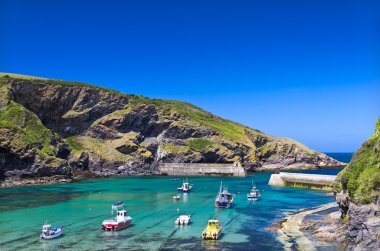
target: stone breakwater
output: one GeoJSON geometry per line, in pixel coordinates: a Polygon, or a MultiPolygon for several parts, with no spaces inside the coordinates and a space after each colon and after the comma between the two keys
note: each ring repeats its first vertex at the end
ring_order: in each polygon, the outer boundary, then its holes
{"type": "Polygon", "coordinates": [[[225,176],[246,177],[246,170],[242,167],[235,166],[231,164],[224,164],[202,163],[159,163],[159,170],[161,175],[178,176],[225,176]]]}
{"type": "Polygon", "coordinates": [[[280,186],[289,186],[296,185],[315,187],[329,187],[333,185],[336,179],[336,175],[325,175],[313,174],[293,173],[281,172],[278,174],[272,174],[270,179],[269,181],[269,185],[280,186]]]}

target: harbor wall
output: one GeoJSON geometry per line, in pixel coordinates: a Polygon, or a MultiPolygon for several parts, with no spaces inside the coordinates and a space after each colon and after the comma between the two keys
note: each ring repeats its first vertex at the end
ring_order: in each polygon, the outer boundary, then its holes
{"type": "Polygon", "coordinates": [[[231,164],[226,164],[204,163],[160,163],[159,168],[161,175],[178,176],[227,176],[244,177],[247,175],[246,171],[243,167],[235,166],[231,164]]]}
{"type": "Polygon", "coordinates": [[[336,175],[327,175],[313,174],[295,173],[281,172],[278,174],[272,174],[269,181],[269,185],[278,186],[300,186],[313,187],[317,188],[319,187],[323,188],[327,187],[331,187],[334,183],[336,179],[336,175]]]}

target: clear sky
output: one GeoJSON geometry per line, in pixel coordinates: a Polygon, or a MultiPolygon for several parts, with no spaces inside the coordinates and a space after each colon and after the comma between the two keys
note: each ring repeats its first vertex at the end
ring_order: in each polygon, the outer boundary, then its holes
{"type": "Polygon", "coordinates": [[[380,1],[289,0],[241,1],[176,0],[170,1],[151,0],[121,1],[112,0],[102,1],[40,1],[0,0],[0,71],[85,82],[108,87],[127,93],[141,94],[150,97],[184,100],[223,117],[233,120],[273,135],[292,138],[318,151],[331,152],[349,152],[357,150],[363,141],[370,136],[380,112],[380,1]]]}

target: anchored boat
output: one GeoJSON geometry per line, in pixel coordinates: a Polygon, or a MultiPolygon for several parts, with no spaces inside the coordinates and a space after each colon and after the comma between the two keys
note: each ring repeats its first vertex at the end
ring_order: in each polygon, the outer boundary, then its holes
{"type": "Polygon", "coordinates": [[[206,227],[202,233],[202,239],[210,239],[217,240],[220,236],[222,229],[222,225],[220,221],[215,219],[210,219],[206,227]]]}
{"type": "Polygon", "coordinates": [[[190,223],[191,215],[181,215],[176,219],[175,224],[178,225],[188,225],[190,223]]]}
{"type": "Polygon", "coordinates": [[[215,207],[218,208],[230,208],[231,204],[232,205],[235,195],[230,193],[229,193],[227,188],[224,188],[222,191],[222,181],[220,187],[220,188],[215,200],[215,207]]]}
{"type": "Polygon", "coordinates": [[[173,195],[173,200],[175,201],[180,200],[180,196],[179,195],[175,195],[174,197],[173,195]]]}
{"type": "Polygon", "coordinates": [[[252,183],[252,187],[250,191],[247,195],[247,198],[250,199],[255,200],[259,199],[261,195],[256,187],[257,186],[252,183]]]}
{"type": "Polygon", "coordinates": [[[182,186],[176,189],[180,192],[185,192],[183,193],[190,192],[192,188],[192,187],[187,180],[184,180],[182,186]]]}
{"type": "Polygon", "coordinates": [[[57,228],[52,228],[50,224],[44,224],[42,228],[42,234],[39,236],[43,239],[53,239],[58,237],[63,234],[62,228],[61,226],[55,227],[57,228]]]}
{"type": "Polygon", "coordinates": [[[116,212],[116,217],[112,217],[111,219],[107,219],[103,221],[102,226],[102,230],[109,231],[117,231],[123,229],[127,227],[131,224],[132,220],[132,218],[131,217],[127,215],[127,211],[123,209],[124,205],[124,203],[121,204],[117,203],[113,205],[112,206],[112,216],[115,210],[116,212]]]}

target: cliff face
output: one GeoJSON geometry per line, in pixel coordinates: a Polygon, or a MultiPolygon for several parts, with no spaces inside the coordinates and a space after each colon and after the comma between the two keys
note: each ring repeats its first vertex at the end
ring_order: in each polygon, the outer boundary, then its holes
{"type": "Polygon", "coordinates": [[[348,249],[360,249],[377,250],[380,246],[380,213],[379,201],[380,189],[380,118],[377,122],[375,132],[362,146],[354,155],[352,160],[348,166],[338,175],[338,180],[336,186],[338,193],[336,197],[337,202],[342,212],[342,219],[345,219],[347,225],[347,229],[341,233],[342,237],[340,241],[348,244],[348,249]]]}
{"type": "Polygon", "coordinates": [[[151,99],[140,96],[123,94],[103,88],[78,83],[36,78],[25,76],[0,74],[0,176],[4,179],[12,177],[34,177],[58,175],[68,176],[73,175],[145,175],[157,173],[157,162],[179,162],[230,163],[241,160],[248,170],[264,170],[272,168],[288,169],[295,168],[332,167],[345,165],[325,155],[314,151],[290,139],[273,137],[258,131],[216,116],[187,103],[169,100],[151,99]]]}

